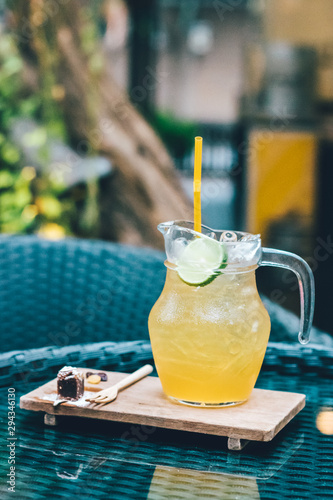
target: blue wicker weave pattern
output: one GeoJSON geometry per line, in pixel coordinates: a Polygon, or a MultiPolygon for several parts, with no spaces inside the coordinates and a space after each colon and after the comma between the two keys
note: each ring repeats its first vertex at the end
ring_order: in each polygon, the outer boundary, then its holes
{"type": "MultiPolygon", "coordinates": [[[[138,248],[98,241],[68,239],[57,242],[46,241],[33,236],[0,236],[0,305],[1,351],[32,348],[54,345],[60,347],[86,342],[148,340],[147,322],[151,308],[160,294],[165,280],[164,254],[148,248],[138,248]]],[[[271,341],[296,342],[299,318],[266,298],[264,302],[271,316],[271,341]]],[[[311,339],[328,347],[333,347],[332,337],[313,328],[311,339]]]]}
{"type": "Polygon", "coordinates": [[[2,351],[33,348],[51,345],[64,346],[85,342],[118,341],[148,339],[147,319],[151,308],[161,292],[165,276],[162,253],[149,249],[143,249],[98,241],[75,240],[67,239],[57,242],[52,242],[29,236],[6,237],[0,235],[0,316],[2,351]]]}
{"type": "MultiPolygon", "coordinates": [[[[138,365],[146,363],[153,363],[152,351],[150,343],[145,341],[131,341],[127,342],[106,342],[91,344],[82,344],[64,347],[53,346],[23,351],[12,351],[0,354],[0,387],[7,386],[17,381],[28,383],[54,377],[58,370],[65,365],[71,365],[96,369],[117,370],[122,371],[134,369],[138,365]]],[[[333,377],[333,349],[323,348],[319,346],[306,347],[299,345],[293,345],[281,343],[269,343],[264,360],[262,370],[275,372],[287,375],[299,375],[310,373],[328,378],[333,377]]]]}

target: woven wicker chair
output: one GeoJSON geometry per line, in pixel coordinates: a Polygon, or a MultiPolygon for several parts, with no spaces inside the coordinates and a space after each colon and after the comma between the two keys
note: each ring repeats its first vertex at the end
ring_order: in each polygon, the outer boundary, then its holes
{"type": "Polygon", "coordinates": [[[34,236],[0,236],[0,307],[1,351],[6,351],[42,347],[52,345],[60,347],[86,342],[142,340],[148,339],[147,319],[150,310],[160,293],[165,279],[164,255],[160,252],[150,249],[136,248],[119,244],[75,239],[66,239],[56,242],[46,241],[34,236]]]}
{"type": "MultiPolygon", "coordinates": [[[[0,236],[0,329],[2,342],[0,352],[50,346],[61,347],[89,342],[148,340],[147,320],[151,308],[161,292],[165,278],[164,253],[146,248],[137,248],[108,242],[74,239],[66,239],[55,243],[32,236],[0,236]]],[[[270,314],[272,323],[270,341],[296,342],[299,320],[296,316],[264,297],[264,303],[270,314]]],[[[313,328],[311,338],[312,342],[333,348],[332,336],[313,328]]]]}

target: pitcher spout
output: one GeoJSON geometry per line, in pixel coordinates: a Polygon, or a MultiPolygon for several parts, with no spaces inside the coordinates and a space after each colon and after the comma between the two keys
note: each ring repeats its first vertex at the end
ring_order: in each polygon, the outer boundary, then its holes
{"type": "Polygon", "coordinates": [[[171,226],[174,225],[174,221],[167,221],[169,222],[165,222],[158,224],[157,229],[164,235],[166,234],[171,226]]]}

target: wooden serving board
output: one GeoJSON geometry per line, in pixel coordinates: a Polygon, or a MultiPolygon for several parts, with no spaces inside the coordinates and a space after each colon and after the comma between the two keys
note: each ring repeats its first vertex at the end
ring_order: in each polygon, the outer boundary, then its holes
{"type": "MultiPolygon", "coordinates": [[[[163,393],[160,381],[157,377],[146,377],[132,386],[119,393],[118,398],[113,402],[103,406],[85,402],[85,406],[70,402],[54,407],[53,403],[57,389],[55,379],[27,394],[20,398],[20,407],[29,410],[46,412],[45,424],[56,425],[56,416],[75,416],[144,425],[228,437],[228,449],[241,449],[249,441],[271,441],[275,436],[305,405],[305,395],[301,394],[258,389],[254,389],[248,401],[238,406],[221,408],[205,408],[185,406],[171,402],[163,393]]],[[[86,383],[85,390],[90,391],[98,391],[106,388],[120,381],[127,374],[116,372],[106,372],[108,376],[108,382],[99,382],[98,386],[86,383]]],[[[81,369],[85,372],[93,370],[81,369]]]]}

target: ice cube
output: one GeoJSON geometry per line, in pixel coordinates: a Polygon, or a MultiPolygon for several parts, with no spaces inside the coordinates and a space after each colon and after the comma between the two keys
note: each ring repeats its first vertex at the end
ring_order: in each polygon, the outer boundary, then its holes
{"type": "Polygon", "coordinates": [[[166,251],[167,257],[169,262],[173,263],[177,263],[185,248],[189,242],[189,240],[188,240],[183,237],[179,237],[174,240],[170,239],[171,240],[166,241],[166,251]]]}
{"type": "Polygon", "coordinates": [[[257,263],[259,259],[260,255],[260,243],[257,241],[252,242],[246,241],[239,241],[234,244],[227,244],[228,258],[228,264],[242,264],[251,265],[257,263]]]}

